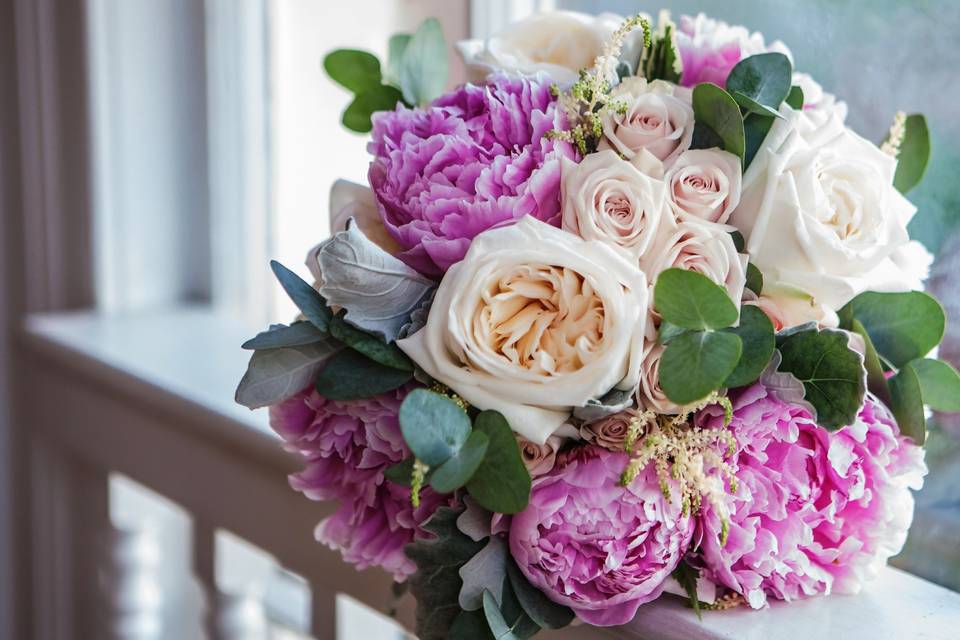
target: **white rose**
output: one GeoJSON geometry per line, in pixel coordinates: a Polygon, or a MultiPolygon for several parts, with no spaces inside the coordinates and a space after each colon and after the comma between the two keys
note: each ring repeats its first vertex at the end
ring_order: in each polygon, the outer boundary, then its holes
{"type": "Polygon", "coordinates": [[[685,221],[699,220],[716,223],[725,223],[740,201],[741,179],[741,163],[737,156],[719,149],[699,149],[687,151],[680,155],[664,177],[667,188],[668,200],[678,220],[685,221]]]}
{"type": "Polygon", "coordinates": [[[585,240],[527,216],[514,225],[484,232],[476,237],[464,259],[450,268],[439,285],[425,327],[397,345],[433,378],[447,385],[476,407],[500,411],[518,434],[541,444],[563,424],[573,409],[613,388],[631,390],[638,382],[648,295],[645,275],[619,252],[603,243],[585,240]]]}
{"type": "MultiPolygon", "coordinates": [[[[622,159],[613,151],[605,150],[586,156],[579,164],[564,157],[561,164],[562,176],[562,228],[587,240],[598,240],[623,250],[635,261],[640,259],[650,248],[663,218],[671,216],[667,205],[665,183],[644,173],[633,163],[622,159]]],[[[659,165],[648,153],[647,158],[659,165]]],[[[645,156],[637,155],[635,161],[645,156]]]]}
{"type": "Polygon", "coordinates": [[[732,301],[739,306],[746,282],[746,268],[748,256],[738,253],[732,239],[725,226],[713,223],[698,221],[665,226],[655,244],[655,248],[641,262],[641,266],[652,285],[660,273],[669,268],[682,268],[700,273],[726,289],[732,301]]]}
{"type": "Polygon", "coordinates": [[[626,158],[631,159],[642,149],[649,151],[668,168],[678,156],[690,147],[694,128],[694,113],[691,107],[691,90],[658,80],[648,83],[644,78],[628,77],[611,94],[613,98],[624,101],[627,109],[622,113],[611,109],[603,119],[603,136],[598,149],[612,148],[626,158]]]}
{"type": "Polygon", "coordinates": [[[784,285],[807,293],[817,303],[836,310],[863,290],[890,291],[910,290],[916,279],[903,272],[893,258],[910,242],[906,227],[916,210],[892,185],[897,161],[844,126],[837,110],[818,109],[799,112],[785,106],[780,109],[785,118],[776,121],[744,178],[741,202],[729,221],[743,233],[751,260],[764,274],[765,283],[784,285]]]}
{"type": "Polygon", "coordinates": [[[536,14],[510,25],[506,29],[484,41],[476,39],[458,42],[457,48],[467,67],[470,82],[480,83],[490,73],[498,71],[515,72],[531,75],[540,72],[545,72],[561,85],[568,85],[577,81],[580,70],[592,66],[595,60],[603,51],[604,45],[624,19],[614,14],[606,13],[596,16],[574,12],[561,11],[536,14]]]}
{"type": "Polygon", "coordinates": [[[809,74],[797,72],[793,74],[793,85],[799,86],[803,92],[803,107],[804,111],[821,110],[827,113],[835,112],[841,121],[845,121],[847,114],[847,104],[837,100],[835,95],[823,90],[822,86],[812,78],[809,74]]]}
{"type": "Polygon", "coordinates": [[[816,322],[819,326],[835,328],[839,325],[839,318],[834,310],[818,302],[809,294],[785,285],[765,282],[762,295],[758,296],[749,290],[744,291],[744,304],[756,306],[766,314],[777,331],[812,322],[816,322]]]}

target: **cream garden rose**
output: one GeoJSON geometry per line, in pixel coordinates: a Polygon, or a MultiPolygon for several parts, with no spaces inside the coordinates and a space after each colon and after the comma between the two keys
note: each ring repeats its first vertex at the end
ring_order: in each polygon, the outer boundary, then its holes
{"type": "Polygon", "coordinates": [[[503,31],[485,40],[470,40],[458,42],[457,48],[467,67],[470,82],[479,83],[492,72],[501,71],[529,74],[544,72],[560,85],[569,85],[577,80],[580,69],[590,67],[602,52],[604,45],[622,22],[622,17],[608,13],[596,16],[575,12],[560,11],[536,14],[510,25],[503,31]]]}
{"type": "Polygon", "coordinates": [[[456,390],[466,401],[479,408],[501,411],[517,434],[541,444],[565,422],[572,410],[614,388],[632,390],[638,384],[648,296],[645,274],[618,251],[601,242],[588,241],[527,216],[514,225],[484,232],[475,238],[464,260],[451,267],[439,285],[425,327],[397,344],[430,376],[456,390]]]}
{"type": "Polygon", "coordinates": [[[690,147],[694,128],[694,114],[691,104],[691,93],[689,89],[658,80],[648,83],[644,78],[628,77],[611,94],[613,98],[624,102],[626,107],[623,114],[613,110],[603,118],[603,136],[598,149],[612,149],[628,159],[632,158],[642,149],[646,149],[669,168],[676,158],[690,147]]]}
{"type": "Polygon", "coordinates": [[[634,260],[639,260],[650,248],[663,219],[672,217],[667,202],[664,182],[645,173],[636,167],[645,157],[655,165],[652,171],[660,171],[659,162],[648,154],[635,156],[634,162],[624,160],[611,150],[604,150],[587,156],[579,164],[564,158],[561,166],[562,228],[587,240],[598,240],[623,250],[634,260]]]}
{"type": "Polygon", "coordinates": [[[741,163],[737,156],[719,149],[685,150],[663,177],[667,187],[668,201],[677,219],[681,221],[704,221],[724,224],[739,203],[741,186],[741,163]]]}
{"type": "Polygon", "coordinates": [[[897,161],[843,125],[840,109],[819,108],[797,112],[784,105],[781,111],[784,118],[776,121],[744,178],[741,202],[729,220],[743,233],[751,260],[763,273],[766,282],[802,292],[812,297],[812,303],[836,310],[862,291],[904,291],[916,286],[914,274],[923,268],[913,262],[926,262],[926,252],[910,249],[907,225],[917,209],[892,186],[897,161]]]}

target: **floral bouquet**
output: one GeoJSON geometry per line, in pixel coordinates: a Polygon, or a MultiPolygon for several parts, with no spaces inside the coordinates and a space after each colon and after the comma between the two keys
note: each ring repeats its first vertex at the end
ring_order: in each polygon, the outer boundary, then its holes
{"type": "Polygon", "coordinates": [[[903,546],[913,513],[911,492],[922,485],[926,409],[960,411],[960,375],[930,354],[944,335],[944,311],[921,287],[931,256],[906,233],[916,209],[903,195],[921,179],[930,152],[924,117],[897,113],[887,138],[877,147],[844,126],[847,107],[794,67],[786,47],[700,15],[679,20],[552,13],[532,17],[483,42],[459,43],[473,80],[446,93],[446,47],[435,19],[390,40],[386,65],[365,51],[337,50],[324,59],[329,75],[354,94],[342,123],[369,136],[369,187],[339,182],[331,192],[332,237],[308,253],[313,285],[275,262],[272,270],[303,314],[291,325],[275,325],[243,346],[254,351],[236,399],[250,408],[270,406],[271,425],[307,466],[289,482],[312,500],[339,500],[339,509],[316,528],[316,537],[358,568],[385,568],[416,597],[419,638],[523,638],[579,620],[590,625],[621,625],[666,591],[685,595],[698,610],[855,591],[903,546]]]}

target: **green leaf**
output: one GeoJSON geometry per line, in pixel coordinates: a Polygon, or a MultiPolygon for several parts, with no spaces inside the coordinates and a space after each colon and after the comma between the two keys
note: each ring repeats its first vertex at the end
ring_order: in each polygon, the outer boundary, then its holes
{"type": "Polygon", "coordinates": [[[931,150],[930,136],[925,117],[921,114],[912,114],[907,117],[905,134],[901,144],[897,159],[898,163],[894,179],[894,186],[902,193],[906,193],[915,187],[923,178],[929,161],[931,150]]]}
{"type": "Polygon", "coordinates": [[[259,333],[240,347],[247,350],[263,350],[306,345],[322,341],[328,338],[328,334],[316,328],[311,322],[303,321],[297,321],[288,326],[282,324],[271,326],[269,330],[259,333]]]}
{"type": "Polygon", "coordinates": [[[759,296],[762,292],[763,286],[763,276],[761,271],[752,263],[748,263],[746,273],[746,288],[752,291],[759,296]]]}
{"type": "Polygon", "coordinates": [[[658,329],[657,338],[657,342],[662,345],[668,344],[673,338],[686,332],[687,329],[677,326],[667,321],[663,320],[658,329]]]}
{"type": "Polygon", "coordinates": [[[364,90],[356,95],[354,99],[342,114],[342,123],[346,128],[359,133],[366,133],[372,130],[372,115],[377,112],[393,110],[402,99],[401,93],[397,88],[387,85],[379,85],[364,90]]]}
{"type": "Polygon", "coordinates": [[[319,342],[303,345],[256,351],[252,354],[247,370],[239,384],[235,394],[235,402],[252,409],[276,404],[309,387],[327,360],[342,349],[342,345],[332,338],[328,338],[319,342]]]}
{"type": "Polygon", "coordinates": [[[850,328],[847,319],[854,318],[860,321],[870,336],[880,356],[897,368],[902,367],[911,361],[925,356],[940,343],[944,334],[946,320],[944,310],[937,300],[923,292],[888,293],[866,292],[856,297],[837,313],[844,319],[843,328],[850,328]]]}
{"type": "Polygon", "coordinates": [[[738,316],[737,306],[732,302],[726,290],[700,273],[676,268],[664,270],[657,278],[654,294],[656,309],[666,321],[682,328],[695,330],[706,329],[718,329],[728,327],[736,323],[738,316]]]}
{"type": "Polygon", "coordinates": [[[575,617],[572,610],[551,600],[541,591],[532,585],[522,573],[512,558],[508,558],[506,568],[508,577],[514,593],[523,609],[533,622],[543,629],[560,629],[569,625],[575,617]]]}
{"type": "Polygon", "coordinates": [[[656,33],[652,36],[650,49],[644,52],[644,76],[647,80],[662,79],[676,84],[680,82],[682,75],[682,59],[680,55],[676,39],[676,25],[671,21],[662,19],[656,33]]]}
{"type": "Polygon", "coordinates": [[[319,394],[331,400],[354,400],[372,397],[398,388],[408,382],[412,377],[412,372],[385,366],[373,361],[353,349],[344,349],[331,358],[317,377],[315,387],[319,394]]]}
{"type": "MultiPolygon", "coordinates": [[[[506,602],[503,610],[498,606],[493,594],[486,590],[483,595],[483,609],[487,622],[495,640],[522,640],[535,634],[539,629],[521,608],[517,607],[515,611],[507,611],[506,602]]],[[[504,590],[509,589],[509,582],[504,590]]]]}
{"type": "Polygon", "coordinates": [[[820,330],[813,329],[792,335],[782,342],[779,349],[783,358],[779,370],[793,374],[804,385],[805,399],[813,405],[817,412],[817,424],[832,431],[853,423],[862,405],[866,388],[866,377],[862,357],[849,347],[849,335],[842,331],[826,329],[820,330]]]}
{"type": "Polygon", "coordinates": [[[851,322],[851,330],[863,339],[865,348],[864,363],[867,374],[867,388],[890,407],[891,404],[890,391],[882,364],[868,333],[861,323],[854,318],[851,322]]]}
{"type": "Polygon", "coordinates": [[[493,512],[508,514],[519,513],[528,505],[531,486],[531,478],[523,462],[516,439],[506,420],[498,411],[483,411],[477,417],[474,423],[474,429],[485,433],[489,439],[489,445],[483,461],[465,488],[479,505],[493,512]]]}
{"type": "Polygon", "coordinates": [[[384,476],[390,481],[401,486],[410,487],[412,484],[412,476],[415,459],[414,457],[409,457],[387,468],[384,472],[384,476]]]}
{"type": "Polygon", "coordinates": [[[456,520],[460,512],[446,507],[440,507],[423,527],[433,535],[433,539],[419,539],[405,547],[405,554],[417,565],[417,572],[410,578],[411,592],[416,601],[416,633],[420,640],[447,640],[452,637],[449,629],[461,612],[457,599],[463,583],[458,570],[486,545],[482,542],[475,542],[457,529],[456,520]]]}
{"type": "Polygon", "coordinates": [[[467,441],[471,432],[470,420],[464,409],[448,397],[423,388],[411,391],[402,402],[399,412],[399,420],[404,439],[415,456],[431,468],[442,464],[456,454],[467,441]]]}
{"type": "Polygon", "coordinates": [[[354,93],[359,93],[379,85],[381,80],[381,74],[380,63],[376,56],[366,51],[349,49],[338,49],[326,55],[323,62],[324,69],[333,80],[354,93]]]}
{"type": "Polygon", "coordinates": [[[345,321],[342,313],[331,318],[329,325],[330,335],[339,340],[348,346],[380,364],[403,371],[413,372],[413,365],[409,358],[394,344],[388,344],[371,334],[356,328],[345,321]]]}
{"type": "Polygon", "coordinates": [[[742,234],[739,230],[734,230],[729,233],[734,244],[735,248],[738,253],[744,253],[745,245],[745,240],[742,234]]]}
{"type": "Polygon", "coordinates": [[[912,367],[917,375],[921,390],[923,402],[935,411],[946,412],[960,412],[960,374],[947,362],[934,359],[919,359],[911,362],[908,366],[912,367]]]}
{"type": "Polygon", "coordinates": [[[451,640],[493,640],[493,636],[486,621],[483,611],[481,609],[474,611],[461,611],[455,619],[450,629],[448,638],[451,640]]]}
{"type": "Polygon", "coordinates": [[[913,439],[917,445],[923,445],[925,440],[926,427],[921,385],[916,371],[909,363],[895,375],[889,379],[889,385],[892,404],[891,408],[895,417],[901,433],[913,439]]]}
{"type": "Polygon", "coordinates": [[[489,440],[485,433],[474,431],[470,435],[462,447],[436,469],[430,481],[430,486],[442,494],[451,493],[464,486],[474,474],[481,463],[489,445],[489,440]]]}
{"type": "Polygon", "coordinates": [[[740,92],[736,91],[731,94],[740,106],[746,113],[750,113],[766,117],[774,118],[785,119],[777,110],[760,103],[740,92]]]}
{"type": "Polygon", "coordinates": [[[739,326],[723,330],[740,337],[742,344],[742,352],[736,367],[724,382],[723,386],[732,388],[745,386],[757,380],[769,363],[776,346],[775,335],[773,324],[764,312],[755,306],[745,305],[741,310],[739,326]]]}
{"type": "Polygon", "coordinates": [[[790,91],[785,100],[788,105],[795,110],[801,110],[803,107],[805,98],[804,93],[801,87],[795,85],[791,87],[790,91]]]}
{"type": "Polygon", "coordinates": [[[748,168],[751,164],[772,127],[775,119],[773,118],[756,114],[748,114],[744,120],[745,146],[744,169],[748,168]]]}
{"type": "Polygon", "coordinates": [[[689,606],[694,610],[698,618],[702,620],[702,616],[700,608],[700,603],[697,590],[697,585],[700,575],[700,571],[686,562],[682,560],[672,574],[672,576],[681,586],[687,594],[689,606]]]}
{"type": "MultiPolygon", "coordinates": [[[[732,96],[714,83],[701,83],[694,88],[692,101],[695,115],[695,126],[694,137],[698,144],[692,145],[696,148],[710,148],[702,145],[714,141],[708,133],[713,133],[720,142],[723,149],[743,159],[745,146],[744,125],[739,106],[732,96]],[[707,126],[709,132],[698,135],[697,131],[707,126]]],[[[715,143],[708,146],[717,146],[715,143]]]]}
{"type": "Polygon", "coordinates": [[[776,110],[791,91],[792,75],[792,65],[786,55],[776,52],[753,55],[742,60],[731,70],[726,82],[726,89],[731,93],[738,92],[755,102],[776,110]]]}
{"type": "Polygon", "coordinates": [[[732,333],[709,331],[692,331],[674,338],[667,347],[662,356],[659,370],[661,387],[669,399],[679,405],[687,405],[705,397],[722,386],[727,378],[734,370],[741,356],[742,344],[740,337],[732,333]]]}
{"type": "Polygon", "coordinates": [[[422,23],[409,41],[405,49],[399,74],[403,98],[409,105],[423,106],[442,94],[448,78],[448,62],[446,45],[440,23],[434,18],[429,18],[422,23]]]}
{"type": "Polygon", "coordinates": [[[388,44],[388,50],[387,65],[384,80],[389,84],[399,87],[403,58],[409,43],[412,38],[411,34],[396,34],[390,37],[388,44]]]}
{"type": "Polygon", "coordinates": [[[321,331],[327,332],[329,323],[332,313],[319,293],[311,286],[293,272],[278,262],[274,260],[269,263],[272,270],[283,288],[291,299],[309,321],[321,331]]]}

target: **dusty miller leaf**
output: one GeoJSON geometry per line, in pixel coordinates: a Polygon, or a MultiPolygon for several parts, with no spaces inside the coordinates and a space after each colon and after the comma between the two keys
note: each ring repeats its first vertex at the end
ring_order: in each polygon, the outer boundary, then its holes
{"type": "Polygon", "coordinates": [[[502,605],[502,599],[504,579],[506,575],[507,549],[506,543],[501,539],[495,536],[490,538],[486,546],[458,570],[463,583],[459,596],[459,603],[461,608],[465,610],[480,610],[483,606],[483,591],[489,591],[494,597],[498,605],[502,605]]]}
{"type": "Polygon", "coordinates": [[[434,288],[434,283],[382,249],[364,235],[352,218],[347,224],[346,230],[338,233],[323,245],[317,256],[322,275],[320,292],[330,305],[341,307],[346,310],[345,320],[353,326],[378,335],[387,343],[396,340],[402,327],[409,322],[411,315],[434,288]]]}
{"type": "Polygon", "coordinates": [[[591,422],[623,411],[633,405],[633,396],[632,391],[613,389],[598,399],[589,399],[584,407],[576,407],[573,411],[573,416],[583,421],[591,422]]]}
{"type": "Polygon", "coordinates": [[[457,528],[463,533],[475,541],[480,541],[490,536],[493,514],[489,511],[478,504],[471,496],[468,495],[463,498],[465,509],[460,515],[457,520],[457,528]]]}
{"type": "Polygon", "coordinates": [[[246,372],[239,384],[235,397],[236,402],[251,409],[272,405],[287,399],[307,387],[311,386],[327,359],[344,347],[331,337],[311,344],[255,351],[252,356],[246,372]]]}
{"type": "Polygon", "coordinates": [[[771,393],[784,404],[792,404],[804,407],[816,421],[817,415],[816,410],[812,404],[805,400],[805,390],[802,382],[791,373],[778,371],[782,360],[782,356],[779,351],[774,351],[768,366],[760,377],[760,383],[771,393]]]}

